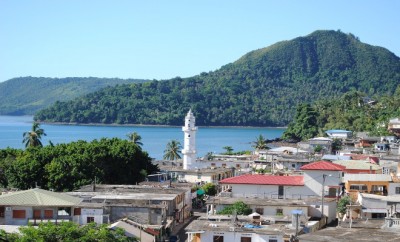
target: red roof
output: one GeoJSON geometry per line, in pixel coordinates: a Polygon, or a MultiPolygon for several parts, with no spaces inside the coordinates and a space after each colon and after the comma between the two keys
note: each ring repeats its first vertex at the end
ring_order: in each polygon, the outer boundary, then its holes
{"type": "Polygon", "coordinates": [[[275,185],[298,186],[302,186],[304,185],[304,181],[303,176],[284,176],[264,175],[256,174],[250,175],[252,174],[248,174],[246,175],[238,176],[224,179],[219,182],[219,183],[224,184],[247,184],[268,185],[275,185]]]}
{"type": "Polygon", "coordinates": [[[346,167],[341,165],[325,161],[317,161],[319,162],[314,162],[303,166],[299,169],[304,170],[323,170],[338,171],[342,171],[346,169],[346,167]]]}

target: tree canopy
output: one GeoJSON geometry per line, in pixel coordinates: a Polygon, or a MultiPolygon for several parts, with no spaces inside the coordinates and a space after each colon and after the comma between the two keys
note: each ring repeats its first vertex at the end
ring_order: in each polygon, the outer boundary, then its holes
{"type": "Polygon", "coordinates": [[[0,150],[0,182],[3,187],[12,187],[22,189],[28,189],[37,186],[47,189],[53,189],[56,191],[71,191],[85,185],[93,183],[95,179],[100,183],[111,184],[135,184],[144,180],[146,175],[158,171],[158,167],[151,163],[151,159],[146,152],[136,145],[127,140],[102,138],[102,139],[89,142],[83,141],[72,142],[67,144],[59,144],[52,146],[46,146],[42,148],[31,148],[24,151],[10,148],[0,150]]]}
{"type": "Polygon", "coordinates": [[[103,242],[132,242],[138,240],[125,236],[125,232],[121,229],[112,230],[107,228],[107,225],[103,225],[99,226],[93,223],[82,226],[72,222],[63,222],[63,223],[56,225],[52,223],[42,223],[36,227],[32,226],[22,227],[19,228],[20,233],[7,234],[2,230],[0,230],[0,240],[12,242],[32,242],[36,241],[45,242],[79,241],[86,242],[102,241],[103,242]]]}
{"type": "MultiPolygon", "coordinates": [[[[363,131],[370,132],[371,135],[388,135],[388,123],[391,118],[400,117],[400,85],[393,95],[382,95],[370,97],[365,93],[354,91],[350,91],[335,99],[320,100],[313,104],[302,104],[298,105],[295,118],[284,133],[282,138],[288,140],[302,140],[310,138],[322,133],[327,130],[334,129],[340,129],[358,132],[363,131]]],[[[334,148],[338,149],[341,145],[338,141],[334,141],[334,148]]]]}
{"type": "Polygon", "coordinates": [[[252,210],[248,205],[241,201],[238,201],[234,203],[234,204],[226,206],[221,210],[218,212],[217,213],[217,214],[228,215],[232,215],[235,210],[236,212],[236,214],[239,215],[249,215],[252,211],[252,210]]]}

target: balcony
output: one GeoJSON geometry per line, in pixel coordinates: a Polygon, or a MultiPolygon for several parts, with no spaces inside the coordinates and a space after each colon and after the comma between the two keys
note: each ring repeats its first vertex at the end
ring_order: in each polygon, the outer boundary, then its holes
{"type": "Polygon", "coordinates": [[[386,227],[393,228],[391,227],[396,228],[400,228],[400,218],[385,218],[385,223],[386,227]]]}

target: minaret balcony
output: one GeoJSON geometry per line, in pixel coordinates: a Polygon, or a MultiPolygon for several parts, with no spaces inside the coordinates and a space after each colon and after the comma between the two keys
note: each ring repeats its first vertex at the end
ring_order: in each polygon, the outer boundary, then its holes
{"type": "Polygon", "coordinates": [[[196,131],[199,129],[196,127],[182,127],[182,131],[186,132],[189,131],[196,131]]]}
{"type": "Polygon", "coordinates": [[[195,154],[196,152],[196,150],[182,150],[181,153],[184,154],[195,154]]]}

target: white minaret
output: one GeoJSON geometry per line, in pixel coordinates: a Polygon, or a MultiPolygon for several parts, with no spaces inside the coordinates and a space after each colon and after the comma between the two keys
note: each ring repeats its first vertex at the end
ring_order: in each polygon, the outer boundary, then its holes
{"type": "Polygon", "coordinates": [[[183,128],[182,126],[182,130],[184,133],[184,149],[182,150],[183,158],[183,169],[185,170],[190,169],[192,164],[196,161],[196,148],[195,139],[197,128],[196,126],[195,128],[195,118],[191,110],[192,109],[190,109],[185,118],[185,124],[183,128]]]}

